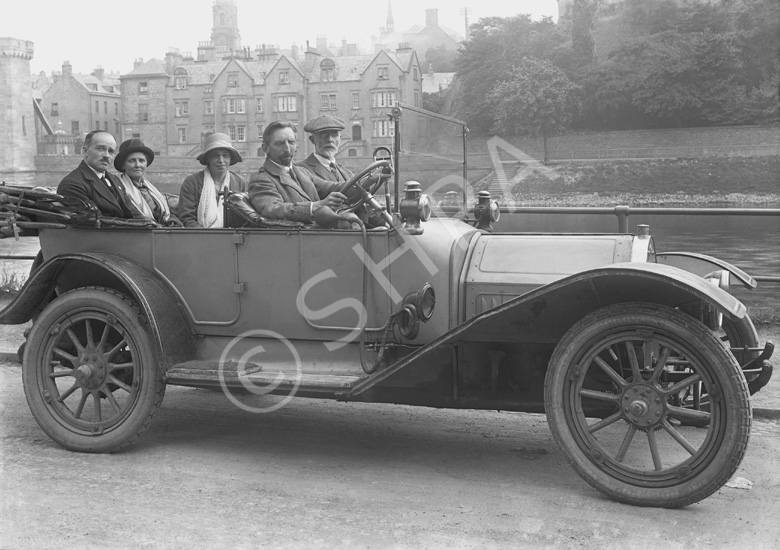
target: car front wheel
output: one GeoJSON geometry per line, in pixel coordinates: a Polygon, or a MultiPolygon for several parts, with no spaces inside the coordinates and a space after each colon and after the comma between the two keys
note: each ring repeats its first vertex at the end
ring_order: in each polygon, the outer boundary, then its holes
{"type": "Polygon", "coordinates": [[[31,329],[23,362],[23,379],[26,398],[33,415],[40,426],[55,442],[70,450],[85,452],[108,452],[117,450],[133,442],[147,429],[163,398],[165,385],[163,373],[157,368],[154,349],[146,319],[136,304],[123,294],[107,288],[91,287],[73,290],[56,298],[37,317],[31,329]]]}
{"type": "Polygon", "coordinates": [[[746,451],[750,431],[751,415],[747,385],[738,363],[725,345],[703,324],[679,311],[651,304],[620,304],[601,309],[580,320],[562,338],[551,358],[545,382],[545,408],[552,433],[563,452],[578,474],[596,489],[616,500],[634,505],[676,508],[702,500],[716,491],[735,473],[746,451]],[[710,397],[708,410],[687,407],[679,399],[693,388],[710,397]]]}

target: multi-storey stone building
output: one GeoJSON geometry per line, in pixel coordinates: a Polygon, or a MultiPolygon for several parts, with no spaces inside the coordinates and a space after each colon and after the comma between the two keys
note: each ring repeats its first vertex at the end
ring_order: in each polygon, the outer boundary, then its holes
{"type": "MultiPolygon", "coordinates": [[[[392,106],[399,102],[421,106],[422,75],[415,50],[405,44],[392,51],[383,50],[371,55],[333,55],[330,49],[309,48],[300,57],[296,47],[284,53],[272,47],[240,48],[236,8],[232,0],[218,0],[214,5],[214,24],[211,41],[200,43],[195,57],[173,52],[167,54],[165,60],[137,61],[134,69],[121,77],[122,103],[122,138],[139,137],[157,152],[167,155],[197,156],[206,135],[215,132],[226,132],[242,155],[250,157],[262,156],[262,133],[265,125],[274,120],[288,120],[302,127],[306,120],[322,114],[333,114],[348,122],[341,149],[349,156],[366,156],[377,146],[390,144],[394,132],[388,115],[392,106]]],[[[300,135],[301,153],[310,151],[310,143],[300,135]]],[[[338,53],[354,53],[354,49],[343,43],[338,53]]],[[[324,37],[317,37],[319,46],[324,37]]]]}
{"type": "Polygon", "coordinates": [[[41,108],[52,127],[61,122],[62,130],[75,136],[82,136],[92,130],[106,130],[118,136],[120,132],[121,110],[120,83],[116,75],[106,74],[102,68],[95,69],[90,75],[74,74],[70,62],[65,61],[62,66],[62,73],[54,75],[52,84],[42,91],[41,108]]]}

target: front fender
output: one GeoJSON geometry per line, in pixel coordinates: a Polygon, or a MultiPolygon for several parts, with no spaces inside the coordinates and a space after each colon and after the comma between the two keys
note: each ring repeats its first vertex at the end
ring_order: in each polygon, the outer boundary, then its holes
{"type": "Polygon", "coordinates": [[[703,277],[717,270],[725,270],[729,272],[747,288],[751,289],[757,286],[756,280],[751,276],[735,266],[729,263],[714,257],[698,253],[684,252],[669,252],[665,253],[657,253],[656,260],[659,264],[668,265],[676,267],[703,277]]]}
{"type": "Polygon", "coordinates": [[[113,254],[86,253],[57,256],[44,263],[34,271],[17,296],[0,314],[0,324],[20,324],[34,318],[56,295],[79,287],[98,286],[110,288],[124,293],[138,304],[147,318],[162,366],[166,370],[170,365],[188,360],[194,352],[193,330],[189,320],[182,313],[183,307],[176,296],[159,277],[145,267],[113,254]]]}
{"type": "Polygon", "coordinates": [[[442,346],[452,346],[460,342],[516,342],[556,344],[570,327],[590,312],[618,303],[638,302],[658,304],[674,308],[701,302],[707,303],[733,319],[743,319],[746,315],[746,308],[739,300],[700,277],[682,269],[651,263],[619,263],[581,272],[551,283],[509,300],[472,318],[378,373],[364,380],[353,388],[349,395],[357,395],[402,369],[425,360],[426,356],[442,346]]]}

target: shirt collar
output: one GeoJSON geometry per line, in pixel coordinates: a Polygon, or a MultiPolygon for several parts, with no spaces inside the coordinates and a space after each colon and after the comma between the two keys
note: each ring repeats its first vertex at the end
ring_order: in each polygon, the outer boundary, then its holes
{"type": "Polygon", "coordinates": [[[322,165],[327,168],[330,168],[332,163],[335,164],[335,160],[331,160],[328,158],[318,154],[318,153],[314,152],[313,154],[322,165]]]}
{"type": "Polygon", "coordinates": [[[272,160],[273,159],[268,158],[268,162],[269,161],[278,167],[283,171],[289,173],[291,170],[291,166],[286,166],[279,164],[272,160]]]}
{"type": "Polygon", "coordinates": [[[94,169],[94,168],[87,164],[88,168],[94,173],[98,176],[99,179],[102,179],[106,174],[106,172],[99,172],[94,169]]]}

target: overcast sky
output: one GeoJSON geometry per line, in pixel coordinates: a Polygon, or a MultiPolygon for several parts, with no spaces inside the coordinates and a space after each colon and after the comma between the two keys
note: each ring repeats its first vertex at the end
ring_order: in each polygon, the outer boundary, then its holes
{"type": "MultiPolygon", "coordinates": [[[[34,42],[35,54],[30,66],[33,72],[60,70],[63,60],[70,60],[76,73],[88,73],[98,66],[113,72],[125,73],[132,70],[134,58],[163,58],[170,47],[195,54],[198,42],[210,40],[213,0],[132,0],[125,2],[95,2],[84,0],[2,0],[6,7],[0,22],[0,37],[13,37],[34,42]]],[[[327,35],[329,43],[340,44],[342,37],[371,51],[371,38],[386,21],[388,0],[291,0],[280,2],[253,0],[236,0],[242,45],[252,47],[264,43],[287,48],[294,42],[303,47],[308,39],[313,47],[318,35],[327,35]]],[[[443,0],[391,0],[396,31],[403,31],[414,25],[425,26],[425,8],[438,8],[439,25],[464,34],[464,18],[458,12],[468,5],[470,23],[487,16],[511,16],[521,13],[531,14],[535,19],[545,16],[557,17],[557,0],[460,0],[455,2],[443,0]]]]}

